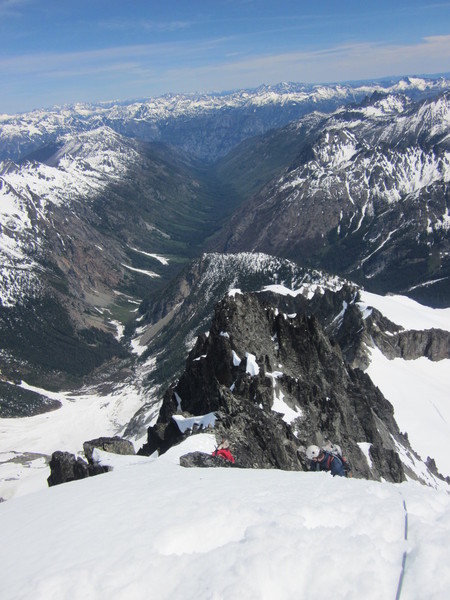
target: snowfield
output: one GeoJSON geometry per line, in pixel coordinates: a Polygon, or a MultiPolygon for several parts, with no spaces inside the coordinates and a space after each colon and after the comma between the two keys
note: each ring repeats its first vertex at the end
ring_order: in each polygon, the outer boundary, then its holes
{"type": "Polygon", "coordinates": [[[393,322],[407,329],[416,330],[424,330],[434,328],[450,331],[450,308],[440,309],[435,309],[421,304],[405,296],[395,295],[390,295],[382,296],[365,291],[361,291],[361,297],[362,301],[360,304],[362,310],[368,307],[373,307],[377,309],[386,317],[393,322]]]}
{"type": "Polygon", "coordinates": [[[123,464],[107,474],[37,492],[0,505],[0,526],[3,540],[8,540],[0,562],[1,600],[148,600],[283,600],[303,598],[310,600],[376,600],[395,598],[398,590],[402,600],[447,600],[450,583],[450,545],[450,494],[411,483],[397,485],[331,477],[328,473],[303,473],[272,470],[213,469],[185,469],[178,464],[180,454],[199,447],[209,452],[214,446],[214,436],[200,433],[159,459],[141,458],[138,464],[123,464]]]}
{"type": "Polygon", "coordinates": [[[408,361],[398,358],[389,361],[379,350],[373,349],[371,357],[371,363],[367,371],[372,380],[394,407],[394,416],[401,431],[406,432],[413,448],[425,461],[428,456],[435,459],[439,471],[446,476],[450,476],[450,454],[449,450],[450,428],[450,360],[434,362],[424,357],[408,361]]]}
{"type": "MultiPolygon", "coordinates": [[[[401,431],[406,432],[413,449],[420,454],[424,461],[429,456],[435,459],[439,471],[446,476],[450,476],[450,360],[431,361],[424,357],[414,360],[388,359],[375,347],[371,352],[371,363],[367,371],[372,380],[394,407],[394,416],[401,431]]],[[[434,309],[422,305],[406,297],[398,296],[380,296],[366,292],[361,292],[362,301],[360,307],[363,312],[371,307],[376,308],[390,320],[406,329],[423,330],[434,328],[450,331],[450,309],[434,309]]]]}

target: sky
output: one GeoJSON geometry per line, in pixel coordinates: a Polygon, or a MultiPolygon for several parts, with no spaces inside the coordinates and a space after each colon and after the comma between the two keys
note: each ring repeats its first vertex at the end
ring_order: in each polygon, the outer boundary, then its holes
{"type": "Polygon", "coordinates": [[[224,91],[286,81],[322,83],[406,75],[443,73],[450,71],[450,0],[379,0],[375,1],[345,0],[132,0],[0,0],[0,113],[12,114],[55,105],[152,97],[173,93],[224,91]]]}

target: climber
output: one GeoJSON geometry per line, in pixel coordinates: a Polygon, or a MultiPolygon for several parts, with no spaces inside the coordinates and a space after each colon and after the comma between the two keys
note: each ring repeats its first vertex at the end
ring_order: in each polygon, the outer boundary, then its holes
{"type": "Polygon", "coordinates": [[[235,460],[229,448],[230,446],[228,440],[224,439],[223,438],[220,444],[212,454],[213,456],[220,457],[233,463],[235,462],[235,460]]]}
{"type": "Polygon", "coordinates": [[[310,445],[306,451],[306,455],[310,463],[309,470],[320,471],[330,471],[333,476],[347,476],[342,460],[337,456],[330,453],[322,449],[315,445],[310,445]]]}
{"type": "Polygon", "coordinates": [[[352,477],[352,467],[347,457],[343,453],[341,447],[337,444],[333,444],[330,440],[326,440],[322,447],[323,450],[333,455],[333,456],[337,456],[342,463],[347,477],[352,477]]]}

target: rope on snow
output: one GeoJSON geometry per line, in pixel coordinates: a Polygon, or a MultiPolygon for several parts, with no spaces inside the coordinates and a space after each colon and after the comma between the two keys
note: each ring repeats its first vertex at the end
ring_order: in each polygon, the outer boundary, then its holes
{"type": "MultiPolygon", "coordinates": [[[[395,600],[400,600],[400,599],[405,571],[405,568],[407,556],[407,551],[405,550],[403,554],[401,571],[398,584],[397,589],[395,600]]],[[[405,500],[403,498],[403,504],[405,515],[404,541],[407,541],[408,537],[408,514],[405,500]]]]}

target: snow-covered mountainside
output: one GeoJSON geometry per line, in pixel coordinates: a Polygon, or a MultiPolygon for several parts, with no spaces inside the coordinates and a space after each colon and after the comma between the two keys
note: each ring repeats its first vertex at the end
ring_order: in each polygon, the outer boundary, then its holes
{"type": "MultiPolygon", "coordinates": [[[[119,136],[104,127],[75,138],[67,136],[61,140],[61,146],[48,163],[32,161],[19,165],[9,162],[1,163],[0,186],[1,201],[0,208],[2,266],[1,298],[3,306],[12,306],[29,290],[19,284],[26,278],[17,276],[26,271],[30,291],[37,287],[42,269],[39,264],[45,253],[45,234],[57,209],[75,214],[91,208],[94,201],[106,188],[112,179],[118,179],[126,173],[128,161],[138,156],[131,142],[120,145],[119,136]]],[[[62,231],[54,231],[61,239],[61,244],[65,244],[62,231]]],[[[49,252],[56,253],[56,248],[52,247],[49,252]]]]}
{"type": "MultiPolygon", "coordinates": [[[[408,293],[443,306],[448,305],[450,278],[450,220],[449,213],[450,149],[450,94],[444,94],[416,103],[404,96],[375,94],[360,105],[341,108],[330,116],[307,118],[285,129],[290,144],[297,143],[297,158],[290,166],[237,211],[214,247],[221,250],[270,252],[306,264],[329,269],[364,283],[375,290],[408,293]]],[[[236,160],[245,168],[246,158],[243,152],[236,160]]],[[[281,143],[279,135],[271,152],[276,152],[281,143]]]]}
{"type": "Polygon", "coordinates": [[[211,452],[215,443],[214,436],[206,434],[190,437],[182,446],[156,460],[132,456],[133,465],[116,460],[124,457],[104,457],[116,470],[99,477],[73,482],[0,504],[0,528],[8,546],[0,562],[2,600],[46,600],[50,598],[110,600],[159,598],[163,600],[231,600],[307,598],[313,600],[332,597],[338,600],[378,600],[386,598],[446,600],[450,586],[449,557],[450,495],[412,483],[394,484],[331,477],[324,473],[297,473],[272,470],[184,469],[177,464],[179,455],[195,449],[211,452]]]}
{"type": "Polygon", "coordinates": [[[3,374],[11,379],[25,379],[41,386],[46,378],[84,375],[109,358],[126,354],[113,336],[120,337],[127,322],[150,291],[171,278],[192,255],[198,254],[197,245],[215,228],[222,211],[215,208],[207,183],[201,180],[189,160],[158,146],[146,144],[124,137],[106,126],[76,135],[63,135],[44,157],[16,164],[9,161],[2,163],[0,169],[0,282],[1,366],[3,374]]]}
{"type": "Polygon", "coordinates": [[[0,114],[0,159],[18,160],[53,143],[63,134],[74,135],[106,125],[126,136],[148,141],[159,141],[179,147],[195,156],[210,161],[226,154],[241,141],[297,119],[314,110],[329,112],[344,104],[359,101],[376,91],[408,94],[415,98],[427,95],[450,88],[450,79],[403,78],[397,81],[371,82],[342,85],[318,85],[314,86],[290,83],[220,94],[186,95],[171,95],[126,103],[80,104],[36,111],[12,116],[0,114]]]}

